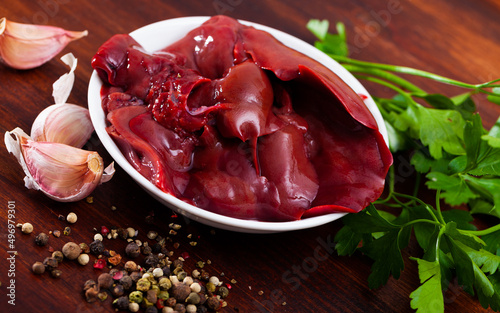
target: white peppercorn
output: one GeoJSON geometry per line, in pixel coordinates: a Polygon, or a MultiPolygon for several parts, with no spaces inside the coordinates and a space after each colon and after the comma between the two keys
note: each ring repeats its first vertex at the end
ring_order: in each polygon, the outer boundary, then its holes
{"type": "Polygon", "coordinates": [[[33,225],[30,223],[24,223],[23,225],[22,223],[21,231],[26,234],[30,234],[33,230],[33,225]]]}
{"type": "Polygon", "coordinates": [[[77,219],[77,215],[74,213],[72,212],[67,215],[66,220],[70,223],[76,223],[77,219]]]}
{"type": "Polygon", "coordinates": [[[140,308],[139,304],[134,302],[130,302],[129,305],[129,311],[132,312],[138,312],[140,308]]]}
{"type": "Polygon", "coordinates": [[[94,241],[96,240],[103,241],[103,236],[100,234],[98,233],[94,235],[94,241]]]}
{"type": "Polygon", "coordinates": [[[83,253],[78,256],[77,260],[79,264],[84,265],[88,264],[90,259],[88,254],[83,253]]]}

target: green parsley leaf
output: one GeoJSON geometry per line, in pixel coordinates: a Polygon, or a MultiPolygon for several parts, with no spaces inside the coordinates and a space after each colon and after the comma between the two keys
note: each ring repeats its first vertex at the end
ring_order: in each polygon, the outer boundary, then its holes
{"type": "Polygon", "coordinates": [[[432,262],[417,258],[410,258],[413,260],[417,261],[419,273],[420,282],[422,285],[410,294],[411,302],[410,304],[412,309],[416,309],[418,313],[424,313],[431,312],[433,313],[444,312],[444,302],[441,284],[441,270],[439,262],[437,260],[432,262]]]}
{"type": "Polygon", "coordinates": [[[445,199],[446,202],[451,205],[458,205],[469,202],[469,201],[478,197],[478,195],[473,191],[471,189],[462,176],[454,175],[448,175],[438,172],[431,172],[425,176],[428,180],[425,184],[431,189],[438,190],[443,190],[441,193],[441,198],[445,199]]]}

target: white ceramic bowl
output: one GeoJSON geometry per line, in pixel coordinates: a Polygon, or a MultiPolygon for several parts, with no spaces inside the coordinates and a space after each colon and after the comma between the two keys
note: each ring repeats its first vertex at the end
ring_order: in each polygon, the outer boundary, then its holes
{"type": "MultiPolygon", "coordinates": [[[[210,212],[187,203],[173,196],[162,191],[135,170],[125,158],[106,131],[105,126],[105,117],[101,104],[100,91],[102,82],[94,70],[89,83],[88,96],[88,105],[91,118],[97,134],[104,146],[112,157],[139,185],[160,202],[177,212],[193,220],[218,228],[234,231],[250,233],[271,233],[305,229],[325,224],[343,217],[343,213],[330,214],[296,221],[282,222],[265,222],[233,218],[210,212]]],[[[382,117],[373,100],[363,86],[346,70],[338,63],[311,45],[295,37],[275,29],[255,23],[244,21],[239,22],[268,32],[286,45],[320,62],[339,76],[355,91],[368,97],[365,102],[377,122],[380,131],[387,143],[387,132],[382,117]]],[[[185,36],[191,30],[199,26],[210,17],[184,17],[161,21],[142,27],[129,34],[136,40],[148,51],[155,51],[161,49],[185,36]]]]}

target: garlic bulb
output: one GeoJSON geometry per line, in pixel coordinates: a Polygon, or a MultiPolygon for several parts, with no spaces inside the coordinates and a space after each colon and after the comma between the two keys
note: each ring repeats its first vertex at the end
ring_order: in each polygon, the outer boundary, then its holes
{"type": "Polygon", "coordinates": [[[97,152],[93,152],[79,149],[65,144],[49,142],[39,142],[33,141],[21,128],[17,128],[9,132],[5,132],[5,143],[7,150],[15,156],[22,167],[26,175],[25,179],[25,186],[30,189],[40,190],[52,199],[63,202],[77,201],[86,197],[95,189],[98,184],[108,181],[114,175],[114,170],[113,163],[105,169],[104,168],[102,159],[97,152]]]}
{"type": "Polygon", "coordinates": [[[20,69],[29,69],[37,67],[52,59],[56,55],[70,42],[81,38],[87,35],[88,31],[75,32],[77,31],[68,31],[58,27],[39,25],[17,23],[9,21],[5,17],[0,19],[0,59],[7,65],[13,68],[20,69]]]}

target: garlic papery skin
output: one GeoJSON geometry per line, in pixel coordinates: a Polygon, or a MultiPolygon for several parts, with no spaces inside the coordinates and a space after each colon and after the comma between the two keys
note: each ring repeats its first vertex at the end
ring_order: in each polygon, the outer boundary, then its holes
{"type": "Polygon", "coordinates": [[[0,57],[5,64],[16,69],[31,69],[39,66],[50,60],[56,55],[70,42],[81,38],[87,35],[88,31],[68,31],[58,27],[18,23],[9,21],[5,17],[0,20],[0,57]]]}
{"type": "Polygon", "coordinates": [[[5,143],[7,150],[15,156],[22,167],[26,175],[25,179],[25,186],[30,189],[40,190],[52,199],[62,202],[71,202],[80,200],[90,195],[97,185],[110,179],[114,173],[114,169],[112,165],[104,170],[103,161],[97,152],[93,152],[80,149],[67,145],[58,143],[33,141],[23,130],[17,128],[9,132],[5,132],[5,143]]]}
{"type": "Polygon", "coordinates": [[[88,109],[74,104],[63,103],[65,104],[54,104],[44,109],[37,117],[33,123],[31,130],[31,139],[34,141],[44,141],[64,144],[79,148],[82,148],[90,138],[94,130],[88,109]]]}

